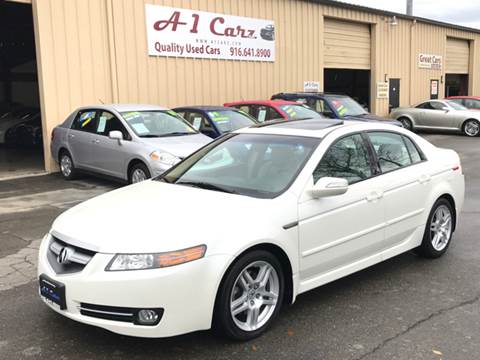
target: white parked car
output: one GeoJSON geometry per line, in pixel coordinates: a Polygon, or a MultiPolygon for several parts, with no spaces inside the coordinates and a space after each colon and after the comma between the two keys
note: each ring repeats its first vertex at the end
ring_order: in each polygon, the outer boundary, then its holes
{"type": "Polygon", "coordinates": [[[293,303],[297,295],[412,249],[427,257],[440,257],[448,248],[457,224],[464,197],[464,179],[458,155],[452,150],[438,148],[411,132],[395,126],[372,123],[348,123],[323,119],[273,123],[240,130],[224,136],[201,149],[156,179],[119,189],[85,202],[60,215],[41,244],[38,269],[41,298],[55,311],[76,321],[101,327],[120,334],[144,337],[167,337],[213,327],[231,338],[247,340],[263,333],[278,314],[283,303],[293,303]]]}

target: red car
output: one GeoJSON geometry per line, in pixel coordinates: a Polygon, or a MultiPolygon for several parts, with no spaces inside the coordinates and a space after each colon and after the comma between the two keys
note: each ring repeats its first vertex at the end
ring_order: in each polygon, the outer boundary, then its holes
{"type": "Polygon", "coordinates": [[[260,100],[256,101],[242,101],[225,103],[224,106],[236,108],[252,116],[260,122],[279,119],[290,120],[312,118],[322,118],[322,115],[305,105],[301,104],[297,102],[281,100],[260,100]]]}
{"type": "Polygon", "coordinates": [[[474,110],[480,110],[480,97],[476,96],[452,96],[450,97],[445,98],[452,101],[453,101],[458,104],[462,105],[469,109],[474,110]]]}

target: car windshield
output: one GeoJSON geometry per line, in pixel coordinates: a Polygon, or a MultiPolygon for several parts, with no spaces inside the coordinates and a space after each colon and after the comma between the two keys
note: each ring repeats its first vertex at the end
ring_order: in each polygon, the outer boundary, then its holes
{"type": "Polygon", "coordinates": [[[289,120],[300,119],[316,118],[321,117],[321,115],[312,109],[305,105],[296,104],[292,104],[290,105],[283,105],[279,106],[280,109],[287,114],[289,120]]]}
{"type": "Polygon", "coordinates": [[[256,123],[251,117],[244,113],[239,111],[233,110],[221,110],[217,111],[209,111],[208,114],[210,118],[215,125],[222,134],[234,131],[241,128],[248,127],[256,123]]]}
{"type": "Polygon", "coordinates": [[[157,179],[166,182],[218,191],[262,198],[273,198],[287,189],[294,180],[318,144],[320,139],[314,138],[279,135],[251,134],[231,134],[206,146],[157,179]]]}
{"type": "Polygon", "coordinates": [[[338,114],[342,117],[355,116],[359,116],[369,114],[361,105],[351,98],[346,96],[332,96],[327,99],[329,99],[332,106],[338,114]]]}
{"type": "Polygon", "coordinates": [[[450,107],[451,107],[456,110],[469,110],[466,107],[455,102],[450,100],[446,100],[446,101],[450,107]]]}
{"type": "Polygon", "coordinates": [[[140,137],[164,137],[196,134],[198,132],[173,111],[131,111],[129,112],[122,112],[121,114],[131,129],[140,137]]]}

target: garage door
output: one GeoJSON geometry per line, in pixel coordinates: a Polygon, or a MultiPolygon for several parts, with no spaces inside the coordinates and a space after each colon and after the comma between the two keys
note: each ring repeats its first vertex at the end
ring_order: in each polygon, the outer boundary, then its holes
{"type": "Polygon", "coordinates": [[[469,70],[469,44],[468,40],[464,40],[451,38],[448,38],[447,41],[446,64],[446,73],[464,74],[468,74],[469,70]]]}
{"type": "Polygon", "coordinates": [[[350,22],[327,18],[324,19],[324,68],[355,69],[370,69],[370,50],[371,44],[370,29],[370,25],[360,23],[350,22]]]}

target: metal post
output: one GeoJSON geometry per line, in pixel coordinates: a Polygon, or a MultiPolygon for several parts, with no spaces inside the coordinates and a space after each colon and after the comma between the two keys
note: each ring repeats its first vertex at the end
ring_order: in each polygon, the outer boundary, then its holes
{"type": "Polygon", "coordinates": [[[407,0],[406,10],[406,14],[410,16],[413,16],[413,0],[407,0]]]}

